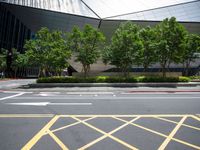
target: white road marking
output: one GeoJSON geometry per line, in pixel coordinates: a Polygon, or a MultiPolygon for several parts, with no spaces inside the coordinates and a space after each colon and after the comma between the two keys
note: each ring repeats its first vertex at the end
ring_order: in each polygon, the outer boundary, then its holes
{"type": "Polygon", "coordinates": [[[107,94],[113,94],[113,92],[67,92],[67,94],[72,95],[97,95],[102,94],[100,95],[107,94]]]}
{"type": "Polygon", "coordinates": [[[41,92],[37,95],[44,96],[55,96],[61,93],[59,92],[41,92]]]}
{"type": "Polygon", "coordinates": [[[10,91],[0,90],[0,92],[7,93],[18,93],[16,94],[21,93],[32,93],[34,92],[30,92],[18,91],[10,91]]]}
{"type": "Polygon", "coordinates": [[[4,104],[13,105],[18,105],[33,106],[40,106],[55,105],[61,105],[62,107],[62,105],[77,106],[92,105],[92,103],[58,103],[44,102],[36,102],[28,103],[30,102],[25,102],[23,103],[6,103],[4,104]]]}
{"type": "Polygon", "coordinates": [[[0,97],[0,101],[2,101],[8,99],[9,99],[20,96],[26,93],[24,92],[22,92],[14,95],[1,98],[0,97]]]}
{"type": "Polygon", "coordinates": [[[45,93],[46,94],[60,94],[62,92],[39,92],[43,94],[45,93]]]}

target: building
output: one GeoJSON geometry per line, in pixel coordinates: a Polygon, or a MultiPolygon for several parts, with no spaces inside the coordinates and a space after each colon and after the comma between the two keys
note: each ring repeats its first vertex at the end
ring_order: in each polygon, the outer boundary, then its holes
{"type": "MultiPolygon", "coordinates": [[[[180,23],[184,25],[189,32],[193,33],[200,34],[200,0],[163,0],[158,2],[157,0],[117,0],[0,0],[0,48],[10,49],[14,47],[19,51],[23,51],[23,46],[26,39],[33,38],[35,32],[44,26],[53,29],[57,29],[65,31],[70,31],[75,24],[82,27],[87,23],[99,28],[106,36],[108,40],[122,21],[129,20],[133,21],[133,22],[142,26],[154,25],[161,21],[165,18],[175,16],[180,23]]],[[[112,66],[105,66],[99,61],[98,63],[92,66],[92,70],[97,71],[105,71],[112,68],[112,66]]],[[[72,57],[71,64],[76,71],[81,71],[81,67],[80,64],[74,62],[72,57]]],[[[193,64],[194,69],[198,67],[199,62],[193,64]]],[[[182,66],[174,66],[178,68],[182,66]]],[[[160,67],[155,65],[154,67],[160,67]]]]}

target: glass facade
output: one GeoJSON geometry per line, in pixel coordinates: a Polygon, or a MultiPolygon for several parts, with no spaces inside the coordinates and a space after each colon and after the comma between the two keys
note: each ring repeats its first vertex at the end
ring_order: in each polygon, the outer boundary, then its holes
{"type": "Polygon", "coordinates": [[[21,6],[25,6],[29,7],[42,9],[54,11],[65,13],[73,14],[78,15],[91,17],[95,18],[99,18],[80,0],[0,0],[0,1],[12,4],[20,5],[21,6]]]}
{"type": "Polygon", "coordinates": [[[30,39],[31,34],[31,30],[25,25],[8,10],[0,3],[0,48],[4,48],[10,50],[13,48],[14,48],[18,49],[18,51],[23,51],[23,47],[25,40],[26,39],[30,39]]]}
{"type": "Polygon", "coordinates": [[[159,0],[161,1],[155,0],[99,0],[0,0],[2,2],[24,6],[41,9],[64,13],[77,15],[101,19],[121,19],[126,20],[124,19],[135,20],[153,20],[158,21],[162,20],[167,17],[176,16],[178,21],[199,21],[200,8],[200,4],[199,0],[159,0]]]}
{"type": "Polygon", "coordinates": [[[200,1],[197,1],[193,2],[188,2],[188,3],[171,6],[160,8],[150,10],[146,11],[136,12],[138,13],[133,13],[125,15],[121,15],[114,17],[108,18],[106,19],[123,20],[138,20],[159,21],[165,19],[165,18],[174,16],[176,17],[178,21],[199,22],[200,22],[200,1]]]}
{"type": "Polygon", "coordinates": [[[109,18],[113,16],[123,15],[124,14],[136,12],[150,10],[148,9],[153,9],[170,6],[180,4],[190,2],[195,0],[85,0],[83,1],[94,10],[102,18],[109,18]]]}

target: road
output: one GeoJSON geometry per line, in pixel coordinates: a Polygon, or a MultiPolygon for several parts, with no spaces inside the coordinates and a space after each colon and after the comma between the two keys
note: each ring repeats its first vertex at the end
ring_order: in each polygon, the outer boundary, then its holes
{"type": "Polygon", "coordinates": [[[148,92],[140,91],[135,91],[132,89],[95,90],[91,91],[81,90],[77,91],[69,90],[57,90],[43,91],[43,89],[33,90],[1,90],[0,95],[0,149],[13,150],[19,149],[26,150],[51,150],[68,149],[72,150],[79,149],[104,150],[142,149],[147,150],[163,149],[172,150],[185,150],[200,149],[200,93],[196,87],[195,91],[190,89],[181,91],[173,92],[177,89],[169,89],[162,92],[156,91],[152,89],[148,92]]]}

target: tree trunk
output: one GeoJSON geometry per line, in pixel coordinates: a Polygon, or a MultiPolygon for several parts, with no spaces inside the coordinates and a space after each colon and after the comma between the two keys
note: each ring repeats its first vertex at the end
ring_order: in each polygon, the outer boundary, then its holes
{"type": "Polygon", "coordinates": [[[43,68],[40,67],[39,70],[38,77],[43,77],[43,68]]]}
{"type": "Polygon", "coordinates": [[[146,64],[143,65],[144,69],[144,70],[142,71],[147,72],[147,68],[148,68],[146,64]]]}
{"type": "Polygon", "coordinates": [[[15,68],[14,71],[14,76],[16,79],[17,75],[17,68],[15,68]]]}
{"type": "Polygon", "coordinates": [[[185,70],[185,75],[188,76],[189,76],[189,72],[190,62],[188,61],[186,61],[185,70]]]}
{"type": "Polygon", "coordinates": [[[166,63],[165,63],[161,65],[162,67],[162,77],[164,77],[165,79],[166,75],[166,63]]]}
{"type": "Polygon", "coordinates": [[[85,79],[88,75],[89,69],[89,66],[84,64],[83,65],[84,77],[85,79]]]}
{"type": "Polygon", "coordinates": [[[129,70],[126,68],[122,68],[123,75],[125,78],[129,77],[129,70]]]}

